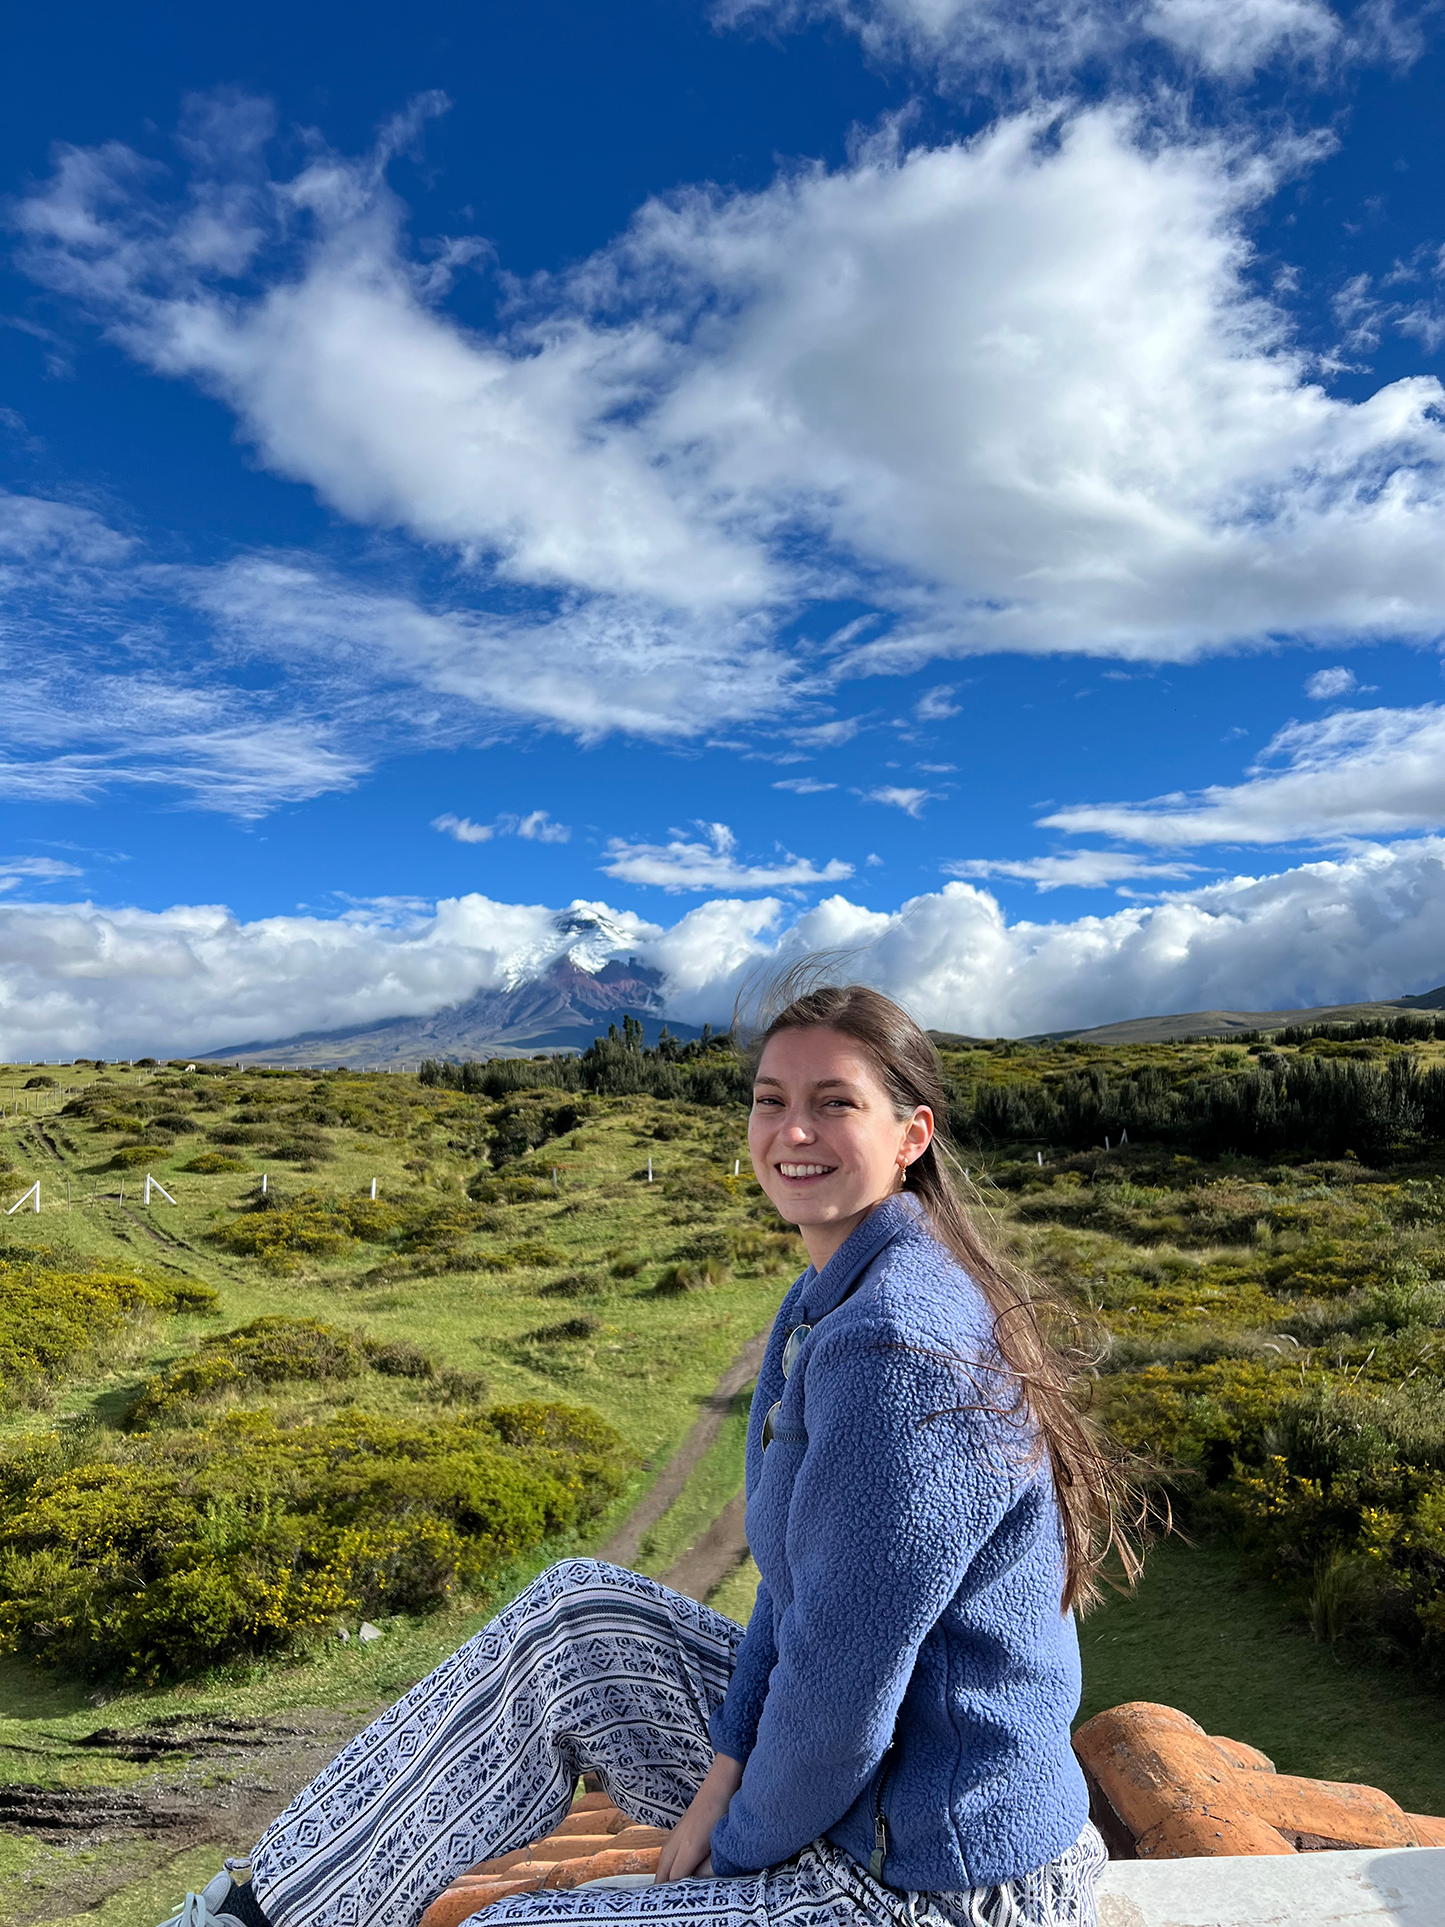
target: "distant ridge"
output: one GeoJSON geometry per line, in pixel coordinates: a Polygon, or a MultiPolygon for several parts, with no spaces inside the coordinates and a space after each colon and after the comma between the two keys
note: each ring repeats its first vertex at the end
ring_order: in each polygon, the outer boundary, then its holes
{"type": "Polygon", "coordinates": [[[1319,1023],[1348,1023],[1368,1019],[1388,1019],[1411,1010],[1445,1010],[1445,985],[1427,992],[1386,1001],[1362,1002],[1335,1006],[1265,1011],[1211,1010],[1126,1020],[1093,1028],[1042,1033],[1030,1041],[1080,1039],[1105,1044],[1174,1042],[1187,1037],[1225,1037],[1245,1032],[1275,1030],[1291,1025],[1319,1023]]]}

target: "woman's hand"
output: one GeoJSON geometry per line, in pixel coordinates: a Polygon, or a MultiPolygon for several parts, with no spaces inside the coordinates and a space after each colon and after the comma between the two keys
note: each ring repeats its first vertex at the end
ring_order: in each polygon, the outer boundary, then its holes
{"type": "Polygon", "coordinates": [[[705,1877],[711,1874],[710,1841],[713,1828],[727,1812],[731,1799],[741,1784],[743,1769],[740,1762],[719,1753],[693,1800],[662,1846],[655,1878],[658,1883],[694,1877],[705,1877]]]}

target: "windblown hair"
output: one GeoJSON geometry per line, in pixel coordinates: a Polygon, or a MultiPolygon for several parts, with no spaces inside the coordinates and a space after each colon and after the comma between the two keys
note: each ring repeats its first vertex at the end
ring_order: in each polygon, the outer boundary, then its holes
{"type": "Polygon", "coordinates": [[[919,1197],[936,1240],[950,1251],[986,1298],[994,1316],[994,1339],[1003,1369],[984,1367],[983,1404],[1025,1429],[1031,1453],[1047,1453],[1061,1520],[1065,1573],[1061,1609],[1087,1611],[1101,1596],[1101,1578],[1111,1552],[1125,1584],[1132,1587],[1142,1567],[1140,1540],[1149,1508],[1123,1457],[1088,1416],[1080,1397],[1092,1359],[1079,1347],[1056,1339],[1072,1321],[1066,1306],[979,1230],[964,1201],[965,1172],[947,1134],[947,1098],[941,1061],[929,1037],[899,1005],[867,985],[820,985],[833,959],[805,958],[765,988],[757,1000],[761,1007],[746,1031],[735,1017],[734,1032],[754,1072],[769,1041],[784,1031],[823,1027],[845,1035],[866,1052],[901,1123],[923,1105],[933,1113],[935,1132],[927,1148],[907,1169],[907,1191],[919,1197]]]}

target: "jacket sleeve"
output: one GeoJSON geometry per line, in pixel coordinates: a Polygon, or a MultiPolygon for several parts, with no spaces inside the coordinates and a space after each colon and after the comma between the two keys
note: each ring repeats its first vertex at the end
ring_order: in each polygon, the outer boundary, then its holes
{"type": "Polygon", "coordinates": [[[759,1721],[777,1658],[773,1625],[773,1606],[765,1583],[760,1581],[755,1604],[726,1695],[709,1719],[709,1733],[715,1751],[745,1763],[753,1749],[759,1721]]]}
{"type": "Polygon", "coordinates": [[[890,1743],[897,1714],[922,1642],[957,1592],[977,1552],[1007,1511],[1027,1456],[1026,1442],[1011,1425],[979,1407],[989,1396],[989,1379],[878,1330],[823,1334],[808,1363],[804,1391],[805,1442],[790,1496],[787,1553],[795,1596],[777,1624],[776,1657],[740,1788],[712,1835],[712,1867],[729,1876],[781,1863],[837,1823],[866,1788],[890,1743]]]}

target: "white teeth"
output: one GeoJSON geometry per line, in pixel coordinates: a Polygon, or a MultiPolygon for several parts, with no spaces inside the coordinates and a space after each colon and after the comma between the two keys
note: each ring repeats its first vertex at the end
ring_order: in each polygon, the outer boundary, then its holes
{"type": "Polygon", "coordinates": [[[796,1164],[780,1163],[778,1167],[783,1176],[795,1178],[825,1175],[834,1168],[815,1164],[796,1164]]]}

